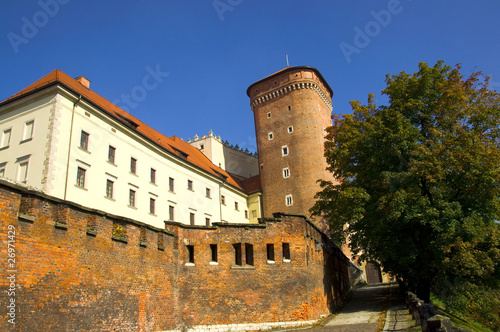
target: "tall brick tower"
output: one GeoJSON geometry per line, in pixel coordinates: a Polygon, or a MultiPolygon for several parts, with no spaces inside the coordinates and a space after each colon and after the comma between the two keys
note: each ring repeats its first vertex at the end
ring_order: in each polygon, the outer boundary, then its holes
{"type": "Polygon", "coordinates": [[[307,66],[286,68],[254,83],[247,90],[254,115],[263,199],[263,217],[269,217],[275,212],[299,213],[309,216],[309,209],[315,204],[314,195],[320,190],[317,179],[334,180],[332,174],[326,170],[327,165],[324,155],[324,143],[325,129],[332,124],[331,118],[332,106],[331,100],[333,91],[317,69],[307,66]]]}

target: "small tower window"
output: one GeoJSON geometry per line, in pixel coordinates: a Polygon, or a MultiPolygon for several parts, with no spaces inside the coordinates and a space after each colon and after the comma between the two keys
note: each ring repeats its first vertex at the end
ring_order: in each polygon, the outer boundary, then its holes
{"type": "Polygon", "coordinates": [[[270,118],[271,116],[271,112],[268,112],[267,114],[267,118],[270,118]]]}
{"type": "Polygon", "coordinates": [[[286,146],[282,146],[282,156],[287,156],[289,153],[288,147],[285,145],[286,146]]]}
{"type": "Polygon", "coordinates": [[[271,132],[269,133],[268,134],[268,139],[271,140],[275,137],[274,136],[272,132],[271,132]]]}
{"type": "Polygon", "coordinates": [[[291,106],[289,104],[288,109],[289,110],[291,110],[291,106]]]}
{"type": "Polygon", "coordinates": [[[288,195],[287,194],[285,198],[286,202],[285,201],[286,205],[286,206],[290,206],[293,205],[293,199],[291,194],[288,195]]]}
{"type": "Polygon", "coordinates": [[[290,171],[288,167],[287,168],[283,168],[283,178],[289,178],[290,176],[290,171]]]}
{"type": "Polygon", "coordinates": [[[287,129],[288,133],[292,133],[293,131],[293,126],[289,126],[287,129]]]}

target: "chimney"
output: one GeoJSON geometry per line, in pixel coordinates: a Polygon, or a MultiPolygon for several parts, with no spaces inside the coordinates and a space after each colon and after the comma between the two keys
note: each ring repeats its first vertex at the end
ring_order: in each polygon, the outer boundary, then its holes
{"type": "Polygon", "coordinates": [[[89,89],[89,86],[91,81],[84,77],[85,76],[80,76],[76,78],[75,78],[79,83],[88,89],[89,89]]]}

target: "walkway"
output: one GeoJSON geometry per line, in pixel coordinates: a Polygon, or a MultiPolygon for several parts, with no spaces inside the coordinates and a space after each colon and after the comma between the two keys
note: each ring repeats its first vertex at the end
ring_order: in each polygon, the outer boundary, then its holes
{"type": "Polygon", "coordinates": [[[383,284],[374,284],[362,286],[353,291],[351,297],[338,314],[333,315],[331,319],[323,326],[312,329],[315,332],[351,332],[406,331],[414,325],[414,322],[407,313],[405,306],[400,297],[398,291],[398,285],[394,283],[390,284],[387,283],[383,284]]]}

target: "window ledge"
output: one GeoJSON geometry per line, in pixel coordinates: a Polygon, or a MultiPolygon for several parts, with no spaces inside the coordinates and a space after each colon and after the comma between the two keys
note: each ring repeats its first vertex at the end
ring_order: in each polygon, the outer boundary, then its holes
{"type": "Polygon", "coordinates": [[[137,210],[137,207],[129,205],[127,205],[128,207],[132,209],[137,210]]]}
{"type": "Polygon", "coordinates": [[[157,215],[153,213],[149,212],[151,213],[147,213],[152,216],[157,217],[157,215]]]}
{"type": "Polygon", "coordinates": [[[215,266],[219,265],[219,263],[214,261],[210,261],[209,264],[210,265],[215,266]]]}
{"type": "Polygon", "coordinates": [[[105,199],[115,202],[116,200],[110,197],[106,196],[104,196],[105,199]]]}
{"type": "Polygon", "coordinates": [[[75,184],[75,187],[82,190],[87,191],[89,190],[84,187],[79,186],[75,184]]]}
{"type": "Polygon", "coordinates": [[[150,181],[150,184],[157,187],[158,185],[155,183],[150,181]]]}
{"type": "Polygon", "coordinates": [[[91,152],[81,147],[78,147],[78,149],[86,153],[91,154],[91,152]]]}
{"type": "Polygon", "coordinates": [[[174,191],[168,190],[168,192],[172,194],[176,194],[176,192],[174,191]]]}
{"type": "Polygon", "coordinates": [[[273,260],[267,260],[267,264],[274,264],[277,263],[273,260]]]}
{"type": "Polygon", "coordinates": [[[68,225],[65,223],[60,222],[56,221],[54,225],[55,227],[56,228],[66,230],[68,229],[68,225]]]}
{"type": "Polygon", "coordinates": [[[138,177],[138,175],[137,174],[130,171],[129,170],[129,174],[134,175],[132,176],[138,177]]]}
{"type": "Polygon", "coordinates": [[[255,270],[255,266],[251,265],[233,265],[232,264],[231,269],[242,270],[255,270]]]}
{"type": "Polygon", "coordinates": [[[290,259],[283,259],[283,262],[288,263],[292,262],[291,261],[290,259]]]}
{"type": "Polygon", "coordinates": [[[19,142],[21,143],[18,144],[22,144],[33,140],[33,138],[31,137],[29,138],[27,138],[19,142]]]}
{"type": "Polygon", "coordinates": [[[195,264],[193,263],[185,263],[185,266],[195,266],[195,264]]]}
{"type": "Polygon", "coordinates": [[[98,233],[97,230],[91,228],[87,228],[86,233],[87,235],[94,236],[94,237],[97,236],[98,233]]]}
{"type": "Polygon", "coordinates": [[[18,219],[26,222],[33,223],[35,220],[35,216],[33,216],[26,214],[22,213],[18,213],[18,219]]]}
{"type": "Polygon", "coordinates": [[[117,165],[115,163],[108,160],[107,163],[115,167],[117,167],[117,165]]]}
{"type": "Polygon", "coordinates": [[[9,148],[9,145],[3,147],[2,148],[1,146],[0,151],[5,150],[9,148]]]}

